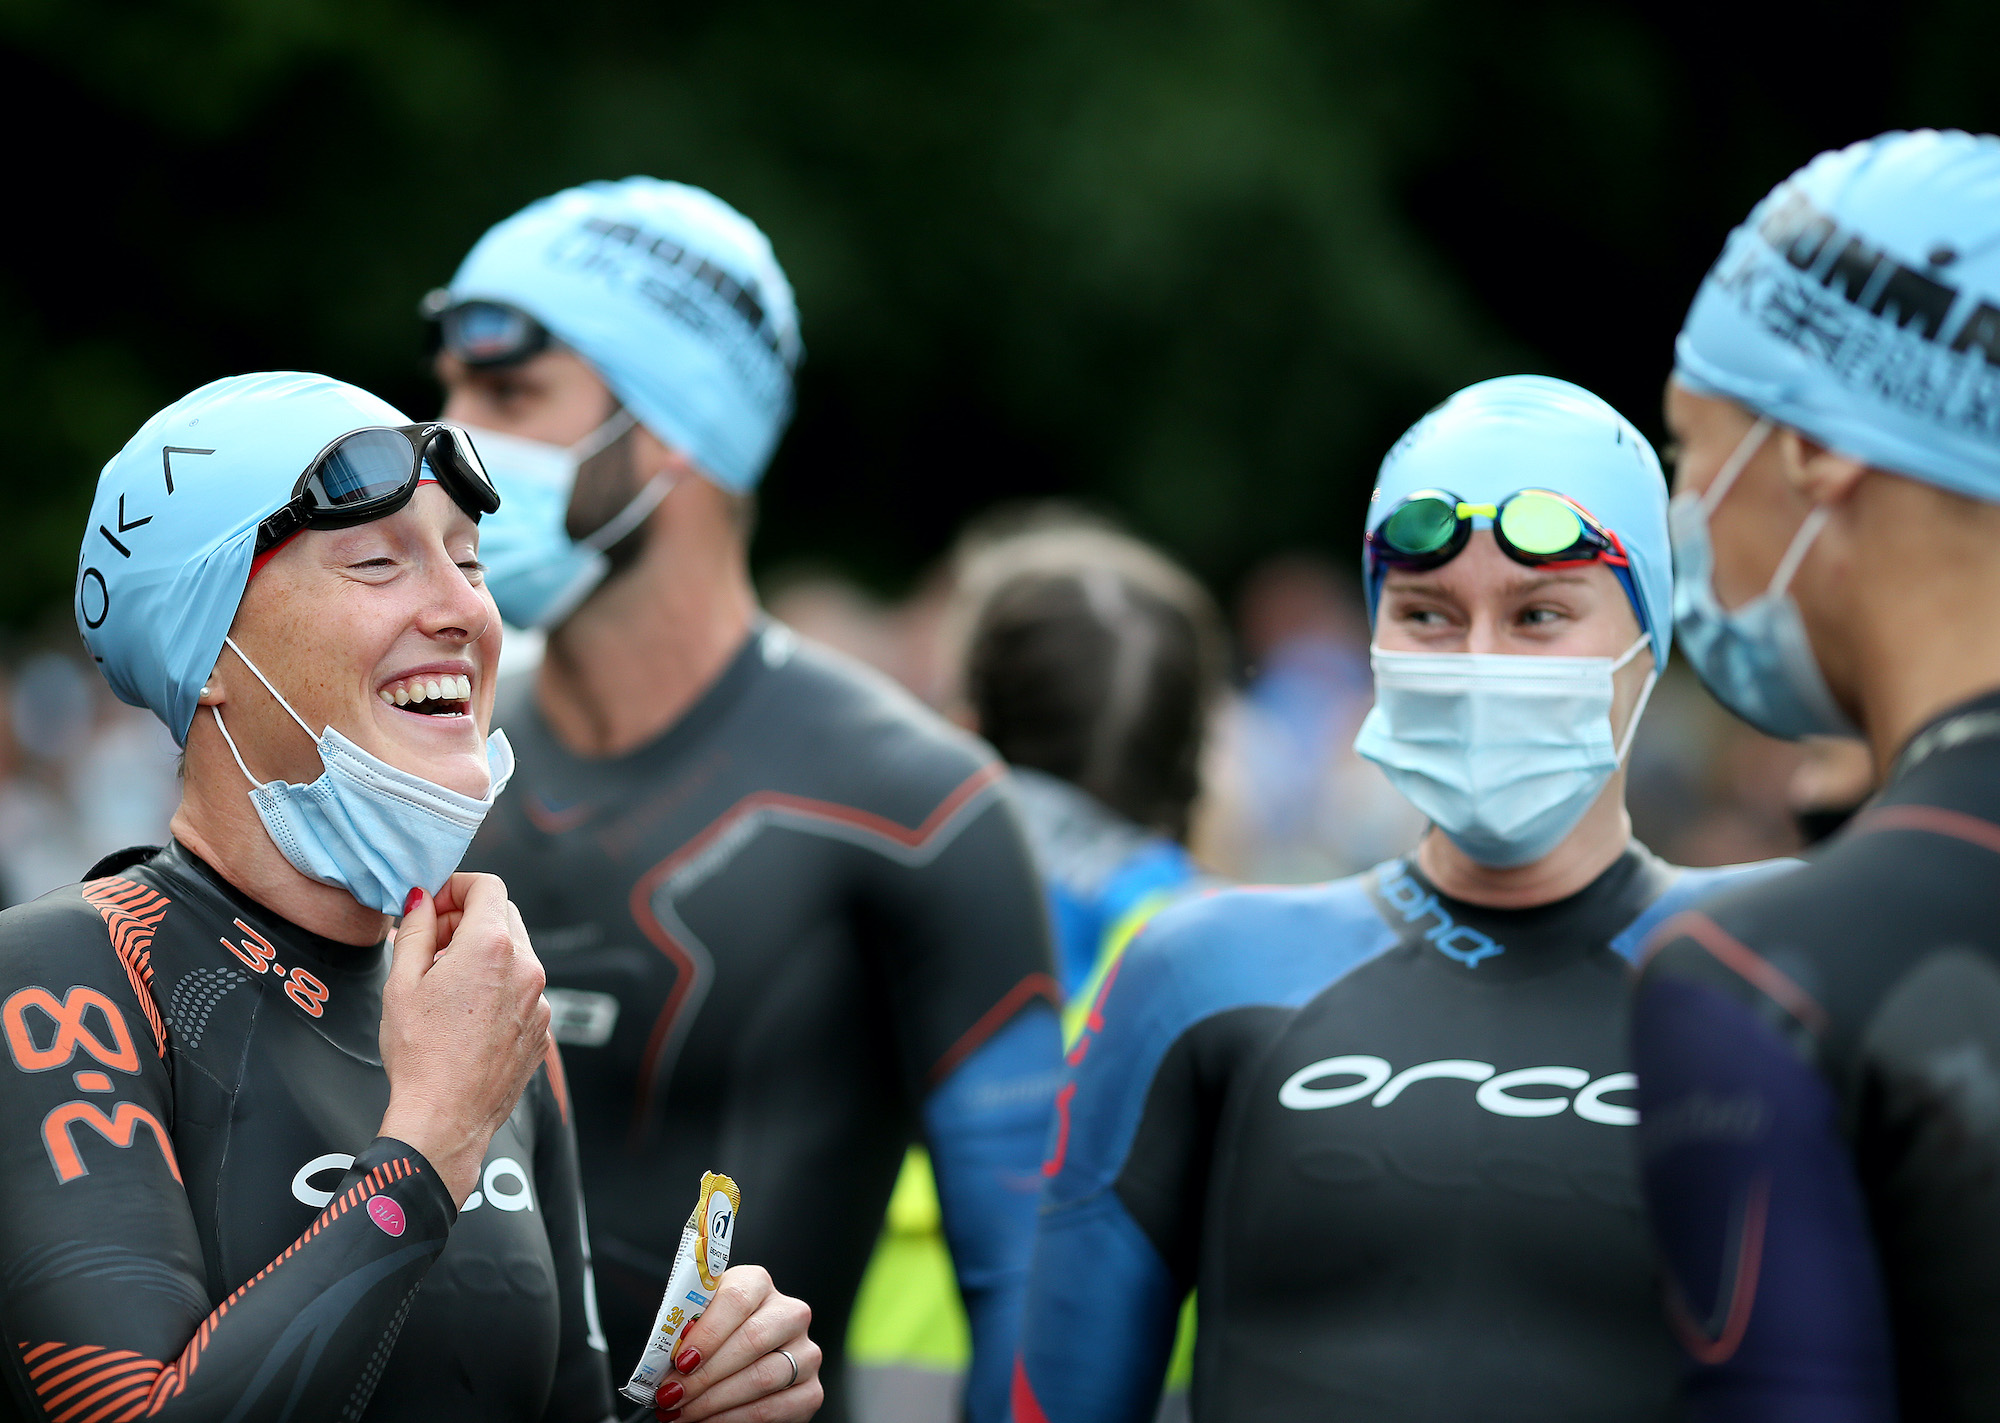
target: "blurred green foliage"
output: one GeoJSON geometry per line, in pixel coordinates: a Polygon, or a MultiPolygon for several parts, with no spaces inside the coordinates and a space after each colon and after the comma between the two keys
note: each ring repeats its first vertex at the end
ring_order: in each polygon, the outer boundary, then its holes
{"type": "Polygon", "coordinates": [[[605,0],[0,0],[0,105],[11,139],[0,298],[0,411],[11,451],[0,470],[15,539],[0,566],[0,618],[18,627],[64,604],[94,471],[150,411],[205,379],[253,368],[318,368],[378,390],[416,415],[435,408],[414,305],[486,226],[539,195],[584,178],[648,172],[708,185],[764,225],[799,290],[807,344],[799,419],[766,486],[760,563],[812,556],[889,586],[937,554],[963,516],[998,497],[1066,493],[1112,509],[1222,583],[1279,546],[1351,549],[1374,463],[1398,430],[1460,383],[1509,370],[1541,369],[1592,384],[1650,429],[1678,315],[1729,224],[1812,151],[1902,123],[1994,127],[2000,12],[1971,2],[1785,7],[1396,0],[1008,0],[615,4],[605,0]]]}

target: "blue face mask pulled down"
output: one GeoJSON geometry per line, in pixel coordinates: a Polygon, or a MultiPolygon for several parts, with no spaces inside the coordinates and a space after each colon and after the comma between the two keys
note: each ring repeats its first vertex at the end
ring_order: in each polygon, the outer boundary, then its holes
{"type": "MultiPolygon", "coordinates": [[[[211,709],[227,744],[253,789],[248,793],[271,839],[290,864],[306,877],[347,891],[361,904],[389,915],[401,914],[410,889],[418,887],[435,896],[458,866],[485,817],[510,778],[515,763],[507,737],[497,728],[486,741],[491,784],[484,799],[455,792],[383,762],[329,726],[315,741],[324,769],[320,777],[305,785],[276,780],[260,784],[248,770],[216,707],[211,709]]],[[[224,640],[309,736],[312,730],[230,638],[224,640]]]]}
{"type": "Polygon", "coordinates": [[[1769,419],[1760,419],[1740,442],[1704,494],[1682,493],[1673,499],[1668,516],[1675,566],[1675,631],[1686,656],[1711,694],[1737,716],[1768,735],[1793,740],[1810,735],[1855,736],[1856,730],[1835,701],[1815,659],[1797,603],[1788,592],[1789,584],[1828,517],[1828,508],[1816,505],[1798,530],[1765,591],[1734,611],[1722,607],[1713,585],[1713,548],[1709,533],[1709,518],[1773,429],[1769,419]]]}
{"type": "Polygon", "coordinates": [[[501,508],[480,521],[480,558],[486,569],[485,581],[504,620],[517,628],[546,629],[561,623],[601,583],[611,567],[606,551],[637,527],[670,490],[673,482],[662,475],[651,479],[615,518],[583,540],[571,540],[565,526],[580,466],[634,427],[633,415],[621,410],[577,444],[566,447],[475,427],[466,427],[502,501],[501,508]]]}
{"type": "Polygon", "coordinates": [[[1457,653],[1429,654],[1371,650],[1377,697],[1356,738],[1355,752],[1380,766],[1398,790],[1474,861],[1498,867],[1526,865],[1550,853],[1577,824],[1623,759],[1658,675],[1651,672],[1621,738],[1612,732],[1613,675],[1650,645],[1644,634],[1619,658],[1457,653]]]}

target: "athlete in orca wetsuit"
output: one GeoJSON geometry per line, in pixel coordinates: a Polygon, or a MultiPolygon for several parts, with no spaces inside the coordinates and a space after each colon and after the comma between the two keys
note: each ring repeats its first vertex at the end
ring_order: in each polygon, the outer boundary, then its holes
{"type": "Polygon", "coordinates": [[[1669,1415],[1676,1360],[1657,1307],[1634,1156],[1635,1086],[1624,1036],[1631,956],[1650,927],[1730,877],[1769,870],[1676,870],[1631,841],[1620,764],[1659,661],[1670,594],[1664,480],[1644,439],[1602,401],[1560,381],[1514,376],[1469,387],[1425,417],[1385,458],[1371,510],[1368,548],[1377,702],[1356,743],[1434,823],[1416,853],[1356,877],[1314,888],[1226,891],[1163,913],[1140,934],[1092,1006],[1059,1105],[1014,1392],[1015,1423],[1143,1423],[1153,1410],[1182,1298],[1193,1288],[1198,1308],[1191,1407],[1197,1421],[1633,1420],[1669,1415]]]}
{"type": "Polygon", "coordinates": [[[1632,1159],[1635,1096],[1622,1029],[1629,959],[1650,927],[1733,872],[1673,869],[1636,845],[1583,891],[1558,903],[1514,912],[1486,909],[1442,896],[1408,860],[1323,887],[1225,892],[1162,915],[1131,946],[1093,1010],[1062,1097],[1016,1395],[1016,1423],[1150,1418],[1183,1295],[1195,1288],[1200,1315],[1193,1405],[1199,1419],[1661,1418],[1676,1373],[1670,1339],[1659,1326],[1632,1159]]]}
{"type": "Polygon", "coordinates": [[[7,1331],[0,1419],[292,1417],[302,1397],[324,1418],[603,1420],[613,1409],[604,1351],[594,1321],[566,1091],[554,1053],[488,1147],[477,1190],[460,1210],[417,1152],[376,1132],[390,1094],[376,1042],[389,957],[384,945],[359,948],[302,931],[236,891],[181,845],[111,857],[86,881],[0,915],[0,1031],[4,1031],[0,1128],[9,1142],[0,1216],[0,1319],[7,1331]]]}

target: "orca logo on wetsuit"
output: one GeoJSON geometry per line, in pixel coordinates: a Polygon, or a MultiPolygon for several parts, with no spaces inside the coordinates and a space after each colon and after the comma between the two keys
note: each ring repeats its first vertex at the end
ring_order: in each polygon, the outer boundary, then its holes
{"type": "Polygon", "coordinates": [[[1535,1066],[1499,1073],[1493,1063],[1463,1059],[1435,1060],[1395,1072],[1386,1060],[1372,1055],[1346,1055],[1318,1060],[1295,1071],[1277,1093],[1282,1106],[1299,1111],[1325,1110],[1370,1098],[1374,1107],[1386,1108],[1415,1083],[1433,1079],[1454,1079],[1479,1084],[1473,1098],[1477,1106],[1493,1114],[1517,1118],[1551,1117],[1572,1109],[1580,1119],[1607,1125],[1634,1126],[1638,1121],[1637,1109],[1604,1100],[1610,1094],[1636,1091],[1637,1077],[1631,1072],[1618,1072],[1594,1079],[1583,1069],[1559,1065],[1535,1066]],[[1577,1095],[1519,1096],[1515,1090],[1534,1087],[1557,1088],[1577,1095]],[[1354,1079],[1333,1085],[1320,1085],[1337,1077],[1354,1079]]]}
{"type": "MultiPolygon", "coordinates": [[[[489,1203],[502,1211],[535,1210],[534,1199],[528,1172],[513,1157],[499,1156],[487,1161],[482,1169],[481,1189],[474,1191],[460,1208],[460,1213],[469,1212],[489,1203]]],[[[291,1194],[301,1203],[321,1210],[333,1200],[334,1191],[315,1184],[316,1177],[336,1186],[341,1176],[353,1166],[355,1158],[351,1154],[336,1152],[315,1157],[300,1168],[291,1182],[291,1194]]]]}
{"type": "Polygon", "coordinates": [[[1381,877],[1379,887],[1382,897],[1401,917],[1408,926],[1428,916],[1434,921],[1421,935],[1439,951],[1471,968],[1476,968],[1482,960],[1505,953],[1506,947],[1479,930],[1456,922],[1440,903],[1436,894],[1427,890],[1399,864],[1381,877]]]}

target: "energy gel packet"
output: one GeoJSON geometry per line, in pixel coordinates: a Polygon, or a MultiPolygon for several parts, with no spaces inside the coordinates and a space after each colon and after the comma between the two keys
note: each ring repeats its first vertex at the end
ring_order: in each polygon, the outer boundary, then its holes
{"type": "Polygon", "coordinates": [[[670,1371],[684,1333],[710,1304],[720,1276],[728,1267],[735,1220],[740,1204],[740,1190],[729,1176],[707,1171],[702,1179],[700,1196],[685,1225],[670,1278],[647,1345],[628,1383],[620,1390],[624,1397],[636,1403],[653,1404],[655,1391],[670,1371]]]}

